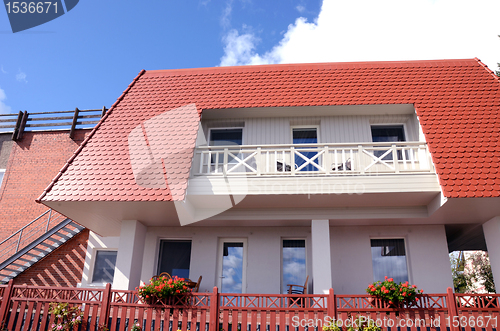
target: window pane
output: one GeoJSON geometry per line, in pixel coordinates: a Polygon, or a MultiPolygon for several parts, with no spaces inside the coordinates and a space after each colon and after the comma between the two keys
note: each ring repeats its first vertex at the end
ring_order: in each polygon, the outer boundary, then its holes
{"type": "Polygon", "coordinates": [[[115,251],[106,251],[98,250],[96,253],[96,257],[94,267],[92,282],[97,283],[112,283],[113,281],[116,262],[117,252],[115,251]]]}
{"type": "Polygon", "coordinates": [[[191,241],[162,240],[160,244],[160,249],[158,273],[166,272],[172,276],[177,276],[181,278],[189,278],[190,261],[191,253],[191,241]]]}
{"type": "MultiPolygon", "coordinates": [[[[298,128],[292,130],[293,138],[293,145],[302,144],[317,143],[317,128],[298,128]]],[[[316,158],[310,163],[305,166],[301,171],[318,171],[318,168],[311,163],[315,163],[319,165],[319,158],[316,158]]],[[[307,159],[313,159],[317,154],[317,152],[306,152],[308,151],[296,151],[300,153],[307,159]]],[[[302,156],[296,155],[295,158],[295,163],[298,168],[307,162],[302,156]]]]}
{"type": "Polygon", "coordinates": [[[383,281],[386,277],[393,278],[396,283],[408,281],[408,275],[406,259],[404,239],[372,239],[371,243],[372,261],[373,265],[374,281],[383,281]]]}
{"type": "Polygon", "coordinates": [[[298,129],[293,129],[293,144],[318,143],[317,142],[317,129],[315,128],[296,128],[298,129]]]}
{"type": "Polygon", "coordinates": [[[216,129],[210,130],[210,143],[209,141],[210,146],[236,145],[242,145],[242,128],[236,129],[216,129]]]}
{"type": "Polygon", "coordinates": [[[373,142],[390,142],[405,141],[403,126],[372,126],[371,128],[372,134],[372,138],[373,142]]]}
{"type": "Polygon", "coordinates": [[[224,242],[223,245],[222,270],[221,293],[242,293],[243,277],[243,260],[244,246],[243,242],[224,242]]]}
{"type": "Polygon", "coordinates": [[[306,279],[306,263],[305,244],[305,240],[283,240],[282,263],[282,273],[283,277],[282,286],[282,293],[287,293],[288,289],[288,284],[303,285],[306,279]]]}

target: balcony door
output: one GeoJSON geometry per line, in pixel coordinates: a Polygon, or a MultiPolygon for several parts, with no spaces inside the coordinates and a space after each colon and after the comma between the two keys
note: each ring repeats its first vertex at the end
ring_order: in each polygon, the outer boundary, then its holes
{"type": "Polygon", "coordinates": [[[247,244],[247,240],[242,238],[230,238],[226,239],[220,239],[219,244],[219,251],[218,270],[219,281],[218,285],[221,293],[245,293],[246,285],[246,269],[247,259],[246,254],[247,244]]]}
{"type": "MultiPolygon", "coordinates": [[[[318,143],[318,127],[296,127],[292,129],[292,140],[294,145],[296,149],[298,148],[300,149],[296,151],[302,155],[295,154],[295,165],[298,170],[299,168],[317,155],[317,151],[313,151],[309,152],[302,149],[305,147],[296,145],[305,144],[314,144],[318,143]]],[[[318,171],[318,168],[313,164],[315,163],[319,165],[319,158],[316,158],[308,164],[303,167],[300,171],[318,171]]]]}
{"type": "Polygon", "coordinates": [[[181,278],[189,278],[191,251],[191,240],[161,240],[158,265],[158,274],[165,272],[169,273],[172,277],[177,276],[181,278]]]}

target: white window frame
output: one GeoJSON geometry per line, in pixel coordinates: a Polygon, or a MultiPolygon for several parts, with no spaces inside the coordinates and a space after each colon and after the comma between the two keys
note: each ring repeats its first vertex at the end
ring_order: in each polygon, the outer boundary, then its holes
{"type": "MultiPolygon", "coordinates": [[[[107,248],[103,247],[101,248],[94,248],[93,250],[91,262],[91,267],[89,271],[89,278],[92,278],[91,279],[89,283],[90,286],[103,286],[108,283],[104,282],[95,282],[94,279],[94,275],[95,265],[97,261],[97,256],[98,252],[103,251],[112,252],[116,252],[117,257],[118,259],[118,249],[112,248],[107,248]]],[[[113,279],[111,282],[112,285],[114,281],[115,274],[113,274],[113,279]]],[[[116,261],[115,263],[115,272],[116,270],[116,261]]]]}
{"type": "Polygon", "coordinates": [[[295,144],[293,142],[293,130],[296,129],[316,129],[317,137],[317,144],[321,143],[320,134],[320,125],[291,125],[290,128],[290,132],[291,144],[295,144]]]}
{"type": "MultiPolygon", "coordinates": [[[[306,278],[308,273],[309,267],[308,251],[307,249],[308,245],[307,238],[303,237],[282,237],[280,241],[280,276],[281,274],[280,281],[280,292],[282,291],[284,284],[283,263],[283,241],[286,240],[304,240],[305,245],[304,250],[305,248],[305,258],[306,278]]],[[[297,285],[303,285],[301,284],[294,284],[297,285]]],[[[284,294],[288,294],[286,293],[281,293],[284,294]]]]}
{"type": "Polygon", "coordinates": [[[238,243],[243,242],[243,255],[242,278],[242,293],[246,293],[247,285],[247,275],[248,253],[248,238],[218,238],[217,263],[217,287],[222,290],[222,271],[223,263],[222,265],[223,255],[223,249],[224,243],[232,243],[230,242],[238,243]]]}
{"type": "Polygon", "coordinates": [[[371,248],[372,248],[371,244],[371,240],[374,239],[403,239],[404,241],[406,266],[408,277],[408,281],[410,284],[413,283],[411,270],[410,266],[410,262],[408,246],[408,240],[407,236],[371,236],[369,237],[370,243],[370,258],[372,266],[372,278],[374,278],[373,267],[373,260],[371,257],[371,248]]]}

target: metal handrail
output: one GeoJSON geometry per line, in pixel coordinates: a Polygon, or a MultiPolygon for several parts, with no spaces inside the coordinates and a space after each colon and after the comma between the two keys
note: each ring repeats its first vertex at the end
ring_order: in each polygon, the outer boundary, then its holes
{"type": "Polygon", "coordinates": [[[3,254],[0,255],[0,262],[5,255],[12,255],[17,253],[21,247],[21,243],[32,237],[34,234],[42,232],[43,233],[47,233],[50,227],[50,223],[62,217],[59,213],[56,217],[53,217],[52,209],[49,209],[43,213],[27,224],[15,232],[7,238],[0,242],[0,250],[3,254]],[[37,225],[33,226],[33,224],[39,220],[48,214],[47,221],[37,225]],[[7,243],[17,235],[20,236],[13,242],[7,243]],[[16,246],[14,253],[12,248],[15,244],[15,248],[16,246]],[[8,245],[5,247],[1,247],[5,244],[8,245]],[[43,229],[43,232],[39,231],[43,229]],[[31,228],[28,230],[26,229],[31,228]]]}

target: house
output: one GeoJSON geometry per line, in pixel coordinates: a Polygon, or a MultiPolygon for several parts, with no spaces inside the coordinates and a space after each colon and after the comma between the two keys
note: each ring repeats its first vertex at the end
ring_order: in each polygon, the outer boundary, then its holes
{"type": "Polygon", "coordinates": [[[499,127],[500,84],[496,75],[477,59],[423,61],[296,64],[147,71],[140,72],[37,200],[91,230],[81,286],[99,286],[110,281],[115,289],[132,289],[163,271],[197,280],[202,275],[201,292],[217,286],[221,292],[274,293],[285,292],[287,284],[307,282],[309,293],[323,293],[333,287],[336,293],[362,293],[369,283],[387,276],[419,285],[428,293],[442,293],[452,284],[448,252],[455,250],[488,250],[495,277],[500,280],[500,226],[499,127]]]}

